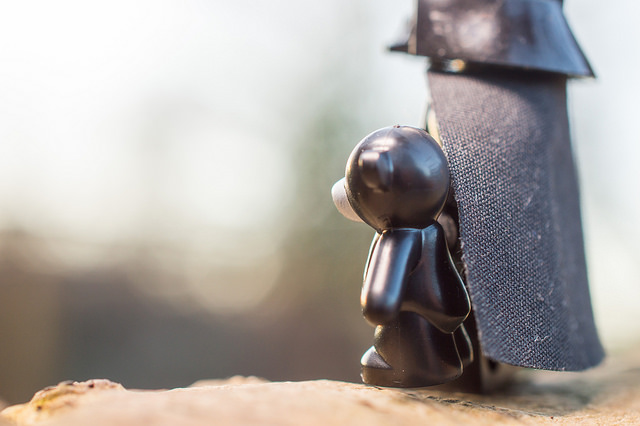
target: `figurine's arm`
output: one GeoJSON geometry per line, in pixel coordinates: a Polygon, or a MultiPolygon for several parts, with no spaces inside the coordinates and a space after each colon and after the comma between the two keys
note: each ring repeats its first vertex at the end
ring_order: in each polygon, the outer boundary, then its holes
{"type": "Polygon", "coordinates": [[[463,322],[470,312],[470,301],[464,285],[451,259],[447,247],[444,231],[438,222],[423,230],[423,254],[419,268],[415,273],[415,279],[424,284],[420,286],[412,286],[409,292],[403,298],[402,310],[415,312],[427,319],[436,327],[445,333],[451,333],[463,322]]]}
{"type": "Polygon", "coordinates": [[[402,303],[402,297],[409,275],[419,259],[421,250],[421,231],[403,229],[383,232],[372,251],[366,271],[361,297],[361,302],[364,317],[373,325],[378,325],[386,323],[396,317],[402,303]]]}

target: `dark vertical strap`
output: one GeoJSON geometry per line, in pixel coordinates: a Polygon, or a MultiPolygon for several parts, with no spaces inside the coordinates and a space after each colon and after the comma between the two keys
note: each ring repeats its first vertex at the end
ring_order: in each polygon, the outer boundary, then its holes
{"type": "Polygon", "coordinates": [[[566,106],[566,80],[564,76],[548,74],[512,73],[485,75],[461,75],[430,71],[429,78],[432,100],[450,167],[460,218],[460,234],[469,290],[472,301],[483,351],[492,359],[510,364],[553,370],[581,370],[598,364],[604,356],[594,324],[589,296],[581,226],[577,180],[571,151],[566,106]]]}

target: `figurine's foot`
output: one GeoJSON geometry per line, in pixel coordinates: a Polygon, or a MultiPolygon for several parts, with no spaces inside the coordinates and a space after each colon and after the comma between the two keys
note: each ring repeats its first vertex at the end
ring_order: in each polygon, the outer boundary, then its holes
{"type": "Polygon", "coordinates": [[[365,367],[369,368],[386,370],[390,370],[393,368],[379,355],[374,346],[372,346],[364,354],[361,359],[361,365],[364,369],[365,367]]]}
{"type": "Polygon", "coordinates": [[[372,345],[361,358],[361,377],[364,383],[371,385],[397,387],[402,385],[399,383],[394,383],[394,373],[392,367],[381,357],[372,345]]]}
{"type": "Polygon", "coordinates": [[[418,387],[434,386],[455,379],[459,374],[449,377],[435,376],[426,371],[408,371],[405,369],[395,369],[385,361],[373,346],[363,355],[361,362],[361,376],[364,383],[376,386],[409,388],[418,387]]]}

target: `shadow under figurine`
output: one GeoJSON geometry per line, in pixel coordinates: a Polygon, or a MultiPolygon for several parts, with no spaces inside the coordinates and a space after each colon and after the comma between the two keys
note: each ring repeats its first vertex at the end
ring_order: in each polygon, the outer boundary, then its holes
{"type": "Polygon", "coordinates": [[[449,190],[450,180],[446,158],[435,140],[425,130],[404,126],[395,126],[376,131],[360,142],[353,151],[348,161],[345,179],[338,182],[333,190],[336,205],[352,219],[354,214],[376,230],[365,272],[361,301],[364,317],[376,327],[374,344],[361,359],[363,380],[367,383],[384,386],[417,387],[441,384],[458,378],[473,358],[471,343],[462,323],[470,313],[470,302],[464,285],[449,254],[444,231],[437,219],[445,204],[449,190]]]}

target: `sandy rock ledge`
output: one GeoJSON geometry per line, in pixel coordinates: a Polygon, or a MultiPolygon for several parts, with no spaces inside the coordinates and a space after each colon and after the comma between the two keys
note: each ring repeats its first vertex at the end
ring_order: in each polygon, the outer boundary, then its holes
{"type": "Polygon", "coordinates": [[[370,387],[364,385],[324,380],[300,382],[269,382],[255,378],[236,377],[228,380],[201,381],[188,388],[152,391],[125,390],[121,385],[105,380],[93,380],[86,382],[65,382],[37,393],[30,402],[6,408],[0,415],[0,426],[7,424],[28,425],[119,425],[236,425],[240,424],[263,425],[315,425],[342,424],[370,426],[396,424],[406,425],[421,424],[455,425],[464,424],[484,425],[507,424],[595,424],[640,424],[640,348],[623,356],[610,359],[604,366],[586,373],[559,373],[537,372],[528,374],[508,389],[493,395],[478,395],[419,389],[402,390],[370,387]]]}

